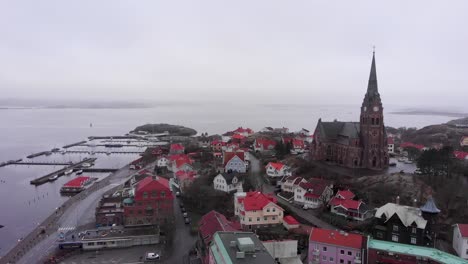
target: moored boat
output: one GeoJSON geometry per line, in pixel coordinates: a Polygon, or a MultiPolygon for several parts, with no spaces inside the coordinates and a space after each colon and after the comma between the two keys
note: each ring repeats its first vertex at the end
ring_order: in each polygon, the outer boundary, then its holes
{"type": "Polygon", "coordinates": [[[81,175],[83,172],[83,170],[81,169],[77,171],[76,172],[77,175],[81,175]]]}
{"type": "Polygon", "coordinates": [[[51,181],[54,181],[58,179],[58,175],[56,175],[58,174],[54,175],[48,178],[50,179],[47,180],[51,181]]]}
{"type": "Polygon", "coordinates": [[[65,175],[69,175],[69,174],[73,173],[73,169],[68,169],[70,170],[66,170],[64,173],[65,175]]]}

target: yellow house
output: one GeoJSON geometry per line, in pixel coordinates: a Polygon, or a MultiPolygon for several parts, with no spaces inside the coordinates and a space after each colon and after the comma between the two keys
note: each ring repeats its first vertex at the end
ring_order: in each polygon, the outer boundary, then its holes
{"type": "Polygon", "coordinates": [[[280,224],[283,222],[284,211],[277,203],[276,198],[272,195],[264,194],[260,192],[249,192],[245,193],[236,193],[234,201],[235,214],[238,216],[242,227],[247,230],[250,230],[280,224]]]}

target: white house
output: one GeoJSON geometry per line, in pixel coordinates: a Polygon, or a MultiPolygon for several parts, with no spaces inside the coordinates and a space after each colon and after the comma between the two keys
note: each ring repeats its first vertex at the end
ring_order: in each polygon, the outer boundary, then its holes
{"type": "Polygon", "coordinates": [[[157,161],[157,167],[167,167],[169,162],[169,159],[166,158],[168,157],[162,156],[158,158],[157,161]]]}
{"type": "Polygon", "coordinates": [[[281,188],[282,192],[287,192],[294,193],[294,189],[302,182],[306,182],[306,180],[301,177],[295,176],[289,176],[285,178],[281,185],[281,188]]]}
{"type": "Polygon", "coordinates": [[[244,155],[244,152],[224,152],[223,158],[224,160],[224,171],[227,172],[233,172],[246,173],[247,168],[244,155]]]}
{"type": "Polygon", "coordinates": [[[455,226],[454,224],[453,237],[453,247],[457,253],[459,257],[464,259],[468,259],[468,224],[456,224],[455,226]]]}
{"type": "Polygon", "coordinates": [[[217,190],[229,193],[230,192],[243,192],[243,184],[242,177],[237,173],[220,173],[215,177],[213,181],[214,189],[217,190]]]}
{"type": "Polygon", "coordinates": [[[318,208],[329,201],[333,195],[333,183],[329,182],[330,181],[315,178],[311,178],[306,182],[301,182],[294,190],[294,202],[303,206],[304,209],[313,208],[318,208]]]}
{"type": "Polygon", "coordinates": [[[274,178],[286,176],[291,176],[291,173],[289,167],[282,163],[276,162],[269,162],[266,166],[266,174],[270,177],[274,178]]]}

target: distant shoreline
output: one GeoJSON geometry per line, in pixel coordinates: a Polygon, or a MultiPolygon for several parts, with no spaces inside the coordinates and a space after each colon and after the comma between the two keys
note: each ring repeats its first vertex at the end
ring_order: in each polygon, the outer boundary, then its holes
{"type": "Polygon", "coordinates": [[[390,112],[390,114],[407,115],[415,115],[438,116],[457,117],[468,117],[468,113],[450,112],[429,111],[421,110],[416,110],[414,111],[400,111],[390,112]]]}

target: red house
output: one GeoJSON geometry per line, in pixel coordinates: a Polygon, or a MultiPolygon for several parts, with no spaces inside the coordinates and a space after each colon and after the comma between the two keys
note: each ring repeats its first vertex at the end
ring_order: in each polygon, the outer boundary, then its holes
{"type": "Polygon", "coordinates": [[[137,183],[133,190],[133,197],[131,197],[124,199],[124,210],[125,224],[126,226],[147,225],[158,225],[168,223],[173,221],[173,203],[174,197],[170,189],[168,180],[164,178],[156,176],[148,176],[137,183]]]}
{"type": "Polygon", "coordinates": [[[171,144],[170,149],[170,154],[183,154],[185,149],[183,145],[179,144],[171,144]]]}

